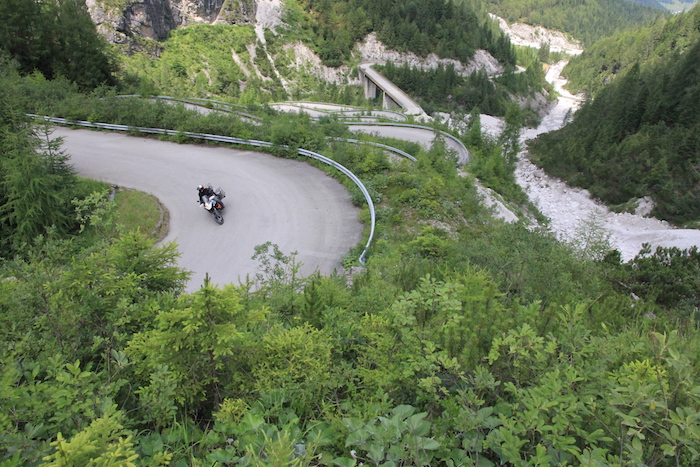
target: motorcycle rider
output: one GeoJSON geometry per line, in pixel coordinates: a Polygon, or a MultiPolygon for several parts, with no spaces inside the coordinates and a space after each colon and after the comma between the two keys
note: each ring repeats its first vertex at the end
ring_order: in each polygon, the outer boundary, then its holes
{"type": "Polygon", "coordinates": [[[211,197],[215,195],[215,193],[211,185],[203,186],[205,185],[198,185],[199,203],[205,206],[209,201],[211,197]]]}

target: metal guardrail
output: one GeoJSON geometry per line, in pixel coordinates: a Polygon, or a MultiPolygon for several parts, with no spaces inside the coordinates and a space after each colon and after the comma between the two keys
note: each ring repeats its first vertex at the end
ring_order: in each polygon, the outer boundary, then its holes
{"type": "Polygon", "coordinates": [[[413,124],[412,124],[381,122],[344,122],[344,124],[348,125],[383,126],[401,127],[422,129],[440,133],[443,136],[453,141],[463,150],[466,157],[465,163],[469,161],[470,153],[462,141],[447,132],[426,126],[413,124]]]}
{"type": "Polygon", "coordinates": [[[182,103],[207,108],[211,110],[235,114],[256,121],[262,121],[262,118],[242,111],[231,109],[234,107],[242,109],[246,109],[246,107],[244,106],[211,99],[199,98],[178,98],[170,96],[161,95],[153,96],[144,96],[136,94],[130,95],[118,95],[117,98],[139,98],[146,99],[150,98],[182,103]],[[204,105],[202,102],[211,104],[211,107],[204,105]]]}
{"type": "MultiPolygon", "coordinates": [[[[188,132],[155,128],[137,127],[132,126],[74,120],[31,114],[26,114],[33,118],[59,124],[120,131],[134,131],[151,134],[160,134],[174,136],[186,136],[192,138],[235,144],[269,148],[276,147],[290,149],[289,146],[276,144],[269,142],[202,133],[188,132]]],[[[357,176],[344,166],[320,154],[303,149],[297,149],[298,154],[307,157],[320,161],[335,168],[350,178],[363,194],[368,205],[371,217],[369,238],[362,253],[358,259],[363,266],[366,262],[366,256],[372,241],[376,222],[376,214],[372,199],[367,189],[357,176]]]]}
{"type": "Polygon", "coordinates": [[[363,141],[355,139],[342,138],[338,137],[326,137],[326,139],[357,144],[363,144],[370,145],[384,149],[393,152],[411,160],[417,163],[417,159],[413,156],[400,149],[381,143],[368,141],[363,141]]]}
{"type": "MultiPolygon", "coordinates": [[[[261,117],[244,112],[248,108],[242,105],[229,103],[217,100],[204,98],[181,98],[163,95],[149,96],[147,97],[136,94],[130,95],[121,95],[115,96],[121,98],[147,98],[164,100],[205,107],[209,109],[231,113],[258,121],[262,121],[261,117]],[[234,110],[235,107],[242,110],[234,110]]],[[[342,115],[346,112],[363,112],[367,110],[359,107],[349,106],[345,109],[331,110],[317,109],[303,105],[307,103],[311,105],[318,103],[301,101],[279,102],[266,104],[272,106],[276,104],[293,106],[302,109],[314,110],[329,115],[342,115]]],[[[377,111],[386,114],[393,114],[397,120],[407,120],[406,116],[398,112],[382,109],[377,111]]],[[[377,116],[371,115],[357,115],[348,117],[367,118],[377,118],[377,116]]],[[[319,117],[312,117],[317,119],[319,117]]]]}
{"type": "Polygon", "coordinates": [[[315,112],[321,115],[311,115],[310,118],[315,121],[327,117],[335,117],[342,122],[351,121],[376,121],[381,118],[397,121],[405,121],[409,119],[401,113],[383,109],[370,110],[357,108],[355,109],[340,109],[336,110],[315,108],[295,102],[275,102],[266,105],[274,109],[284,112],[287,110],[280,110],[280,106],[286,106],[295,109],[300,113],[305,113],[309,114],[315,112]]]}
{"type": "MultiPolygon", "coordinates": [[[[217,100],[201,98],[189,98],[187,99],[160,95],[151,97],[176,102],[186,103],[197,106],[202,106],[201,101],[208,102],[226,107],[233,107],[246,108],[237,104],[232,104],[217,100]]],[[[345,141],[351,143],[372,145],[396,153],[417,163],[417,159],[409,154],[397,148],[387,145],[381,143],[362,141],[354,139],[345,139],[341,138],[327,137],[327,139],[332,139],[340,141],[345,141]]],[[[256,116],[237,111],[234,111],[229,108],[226,109],[218,108],[216,110],[235,114],[240,116],[247,117],[258,120],[263,120],[256,116]]],[[[122,98],[143,98],[139,95],[136,94],[132,95],[122,95],[116,96],[122,98]]],[[[377,123],[375,122],[363,122],[366,124],[377,123]]],[[[282,104],[292,104],[287,102],[282,102],[282,104]]]]}
{"type": "Polygon", "coordinates": [[[408,117],[402,113],[388,109],[375,109],[371,110],[356,106],[338,104],[336,109],[327,109],[315,108],[314,105],[323,106],[327,106],[330,104],[310,101],[282,101],[267,104],[268,106],[285,105],[302,109],[307,109],[325,113],[329,115],[342,115],[346,112],[356,112],[360,113],[365,112],[370,112],[370,115],[365,115],[365,117],[381,117],[382,115],[373,116],[372,113],[375,111],[385,115],[391,115],[394,117],[385,116],[385,118],[399,120],[403,121],[408,120],[408,117]]]}

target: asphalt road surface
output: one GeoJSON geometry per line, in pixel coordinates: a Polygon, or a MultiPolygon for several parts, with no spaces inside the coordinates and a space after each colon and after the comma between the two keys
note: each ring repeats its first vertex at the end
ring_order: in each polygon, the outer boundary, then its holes
{"type": "MultiPolygon", "coordinates": [[[[431,129],[407,127],[398,126],[366,125],[358,124],[360,125],[351,125],[347,128],[353,132],[361,132],[375,135],[381,137],[393,138],[413,142],[422,146],[425,150],[429,150],[434,143],[435,137],[435,132],[431,129]]],[[[450,149],[453,149],[457,154],[458,159],[463,163],[467,162],[470,156],[468,152],[465,152],[465,148],[450,138],[444,138],[445,146],[450,149]]]]}
{"type": "Polygon", "coordinates": [[[71,162],[80,175],[153,194],[168,208],[170,216],[170,230],[164,242],[176,242],[181,255],[178,265],[192,272],[192,277],[186,288],[189,292],[199,289],[207,272],[216,284],[237,283],[259,271],[257,262],[251,259],[255,246],[270,241],[278,245],[283,253],[299,252],[296,259],[302,263],[301,274],[306,276],[316,271],[327,274],[340,267],[340,261],[362,238],[363,227],[358,218],[359,209],[351,204],[349,193],[336,179],[304,162],[284,159],[253,151],[235,150],[210,146],[172,143],[114,133],[57,128],[52,136],[64,138],[63,150],[71,156],[71,162]],[[226,191],[224,217],[226,222],[220,226],[197,202],[197,185],[209,183],[226,191]]]}

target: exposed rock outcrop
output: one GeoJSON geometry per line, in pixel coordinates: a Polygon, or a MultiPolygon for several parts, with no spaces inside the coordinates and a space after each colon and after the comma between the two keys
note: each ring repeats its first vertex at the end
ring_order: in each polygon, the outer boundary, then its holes
{"type": "Polygon", "coordinates": [[[490,76],[494,76],[502,73],[503,69],[496,59],[484,50],[477,50],[473,58],[469,63],[465,64],[459,61],[451,59],[442,59],[433,53],[424,58],[420,57],[413,53],[402,53],[392,50],[387,49],[385,45],[378,40],[375,33],[370,33],[363,42],[358,45],[362,62],[383,63],[390,61],[399,64],[407,63],[413,67],[424,69],[435,69],[441,64],[444,66],[452,65],[457,73],[464,76],[468,75],[479,69],[483,69],[490,76]]]}
{"type": "Polygon", "coordinates": [[[170,32],[180,26],[195,23],[222,24],[253,24],[255,20],[255,0],[128,0],[121,2],[108,2],[104,0],[85,0],[88,10],[100,33],[113,43],[125,44],[138,49],[139,38],[162,40],[166,38],[170,32]]]}
{"type": "MultiPolygon", "coordinates": [[[[403,53],[389,49],[376,37],[376,33],[370,33],[357,45],[355,57],[364,63],[378,63],[382,64],[391,61],[399,65],[407,63],[414,67],[425,69],[435,69],[441,64],[445,66],[452,65],[459,74],[466,76],[479,69],[483,69],[490,76],[495,76],[503,72],[503,67],[487,52],[483,50],[477,50],[472,60],[467,64],[451,59],[441,59],[435,54],[430,54],[426,57],[420,57],[413,53],[403,53]]],[[[300,42],[286,45],[284,50],[293,49],[294,61],[290,65],[300,70],[304,69],[325,81],[336,84],[359,84],[359,78],[354,74],[350,74],[351,68],[347,66],[342,66],[335,68],[324,66],[320,58],[308,47],[300,42]]]]}
{"type": "Polygon", "coordinates": [[[505,34],[509,36],[512,44],[538,48],[543,44],[549,44],[551,52],[563,52],[572,55],[582,54],[583,50],[580,43],[572,39],[560,31],[550,30],[540,26],[536,27],[521,23],[514,23],[509,26],[504,19],[490,13],[491,18],[498,21],[500,27],[505,34]]]}

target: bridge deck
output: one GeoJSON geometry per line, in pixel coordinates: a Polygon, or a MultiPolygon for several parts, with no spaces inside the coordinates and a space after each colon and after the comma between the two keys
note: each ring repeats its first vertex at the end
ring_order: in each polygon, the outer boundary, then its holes
{"type": "Polygon", "coordinates": [[[403,91],[385,77],[375,70],[371,69],[371,64],[361,64],[359,67],[362,81],[369,80],[371,82],[400,107],[404,110],[406,114],[413,115],[425,115],[422,107],[411,98],[403,91]]]}

